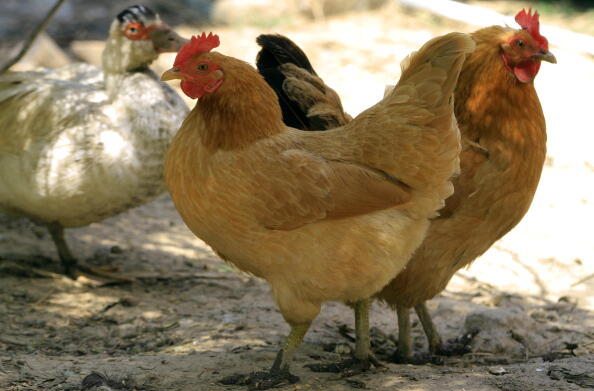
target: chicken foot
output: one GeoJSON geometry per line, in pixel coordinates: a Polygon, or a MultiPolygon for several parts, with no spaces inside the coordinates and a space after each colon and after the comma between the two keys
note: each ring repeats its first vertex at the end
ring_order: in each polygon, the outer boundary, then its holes
{"type": "Polygon", "coordinates": [[[123,276],[119,276],[97,267],[93,267],[79,264],[77,260],[72,254],[64,236],[64,228],[59,222],[53,222],[46,225],[57,249],[60,260],[65,274],[71,278],[75,279],[78,271],[86,274],[110,280],[125,282],[133,281],[133,279],[123,276]]]}
{"type": "Polygon", "coordinates": [[[429,350],[432,355],[449,356],[456,356],[465,354],[471,351],[470,344],[475,336],[478,334],[479,330],[475,328],[471,329],[461,336],[451,340],[444,344],[433,322],[424,302],[415,307],[415,310],[420,320],[428,340],[429,350]]]}
{"type": "Polygon", "coordinates": [[[479,331],[473,329],[461,337],[444,344],[431,317],[425,303],[424,302],[414,307],[420,321],[428,341],[429,347],[429,353],[421,353],[413,354],[413,350],[411,334],[410,313],[410,308],[399,307],[397,310],[398,320],[398,348],[389,361],[397,363],[407,363],[417,365],[422,365],[428,363],[441,363],[441,359],[436,356],[452,356],[464,354],[470,351],[468,346],[472,339],[479,331]]]}
{"type": "Polygon", "coordinates": [[[354,305],[355,317],[355,332],[356,336],[355,347],[352,358],[343,361],[338,363],[322,364],[311,364],[305,366],[316,372],[327,372],[340,373],[344,377],[350,377],[365,372],[370,368],[372,364],[377,367],[383,366],[372,354],[370,348],[369,317],[369,313],[370,299],[365,299],[356,302],[354,305]]]}
{"type": "Polygon", "coordinates": [[[292,360],[295,352],[302,342],[305,335],[310,326],[309,322],[308,324],[292,326],[290,333],[282,347],[279,351],[269,372],[255,372],[248,375],[236,375],[228,376],[219,382],[224,385],[247,385],[249,390],[264,390],[276,387],[282,384],[292,384],[298,381],[299,377],[292,375],[289,371],[292,360]]]}
{"type": "Polygon", "coordinates": [[[426,306],[425,302],[415,306],[415,311],[421,323],[427,338],[429,346],[429,351],[431,355],[440,354],[443,347],[442,340],[430,315],[426,306]]]}
{"type": "MultiPolygon", "coordinates": [[[[413,348],[411,331],[410,312],[410,308],[404,307],[397,308],[398,328],[398,348],[390,358],[389,361],[396,363],[406,363],[418,365],[421,365],[434,362],[431,354],[413,354],[413,348]]],[[[419,315],[420,320],[427,318],[433,327],[435,334],[439,338],[436,330],[425,307],[423,315],[419,315]]],[[[422,327],[427,327],[424,323],[422,327]]],[[[438,342],[442,342],[440,338],[438,342]]],[[[418,311],[417,307],[414,308],[418,311]]]]}

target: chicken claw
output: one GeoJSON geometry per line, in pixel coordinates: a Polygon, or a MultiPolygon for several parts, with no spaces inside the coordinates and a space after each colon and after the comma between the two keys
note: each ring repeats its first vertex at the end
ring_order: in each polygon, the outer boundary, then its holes
{"type": "Polygon", "coordinates": [[[287,370],[285,371],[279,370],[275,372],[271,371],[269,372],[254,372],[248,375],[232,375],[224,378],[219,382],[224,385],[247,385],[249,390],[264,390],[288,384],[293,384],[299,381],[299,377],[293,375],[287,370]]]}
{"type": "Polygon", "coordinates": [[[342,377],[351,377],[365,372],[370,369],[372,363],[377,366],[383,366],[372,356],[368,357],[370,358],[364,359],[350,358],[337,363],[321,364],[311,364],[304,366],[315,372],[321,372],[340,373],[342,377]]]}
{"type": "Polygon", "coordinates": [[[470,352],[469,345],[473,338],[478,334],[478,330],[473,329],[461,337],[447,343],[443,343],[435,325],[432,320],[424,302],[415,306],[415,310],[427,337],[429,345],[429,353],[425,354],[417,354],[413,355],[411,334],[410,315],[410,309],[402,307],[397,308],[399,336],[398,349],[389,359],[389,361],[400,364],[404,364],[423,365],[429,363],[438,364],[443,364],[443,356],[453,356],[460,355],[470,352]]]}
{"type": "Polygon", "coordinates": [[[397,309],[398,321],[398,348],[388,360],[393,363],[404,364],[423,365],[429,363],[433,363],[437,364],[435,356],[442,345],[441,339],[424,304],[414,307],[428,337],[430,346],[430,353],[426,354],[413,354],[410,317],[410,309],[405,307],[400,307],[397,309]]]}
{"type": "Polygon", "coordinates": [[[292,375],[289,371],[289,367],[294,353],[301,343],[306,333],[309,328],[310,324],[305,324],[301,325],[292,325],[290,333],[286,341],[281,349],[278,353],[272,367],[269,372],[255,372],[248,375],[243,375],[239,374],[226,377],[219,382],[224,385],[247,385],[249,390],[264,390],[276,387],[282,384],[292,384],[299,381],[299,377],[292,375]]]}

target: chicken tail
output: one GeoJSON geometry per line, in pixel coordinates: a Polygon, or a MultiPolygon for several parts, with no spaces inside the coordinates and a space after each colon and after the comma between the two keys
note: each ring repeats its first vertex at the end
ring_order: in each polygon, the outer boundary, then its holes
{"type": "Polygon", "coordinates": [[[401,76],[397,86],[390,92],[386,92],[387,97],[395,97],[402,93],[402,89],[408,86],[414,86],[417,97],[424,104],[426,109],[436,108],[451,100],[461,69],[467,54],[472,53],[476,44],[468,34],[453,32],[430,40],[417,51],[412,53],[401,62],[401,76]]]}
{"type": "Polygon", "coordinates": [[[392,103],[402,105],[397,114],[408,123],[408,132],[402,134],[409,146],[401,145],[402,159],[408,160],[400,167],[405,168],[398,177],[417,191],[427,202],[419,203],[420,209],[430,210],[435,207],[441,208],[444,199],[453,193],[452,177],[459,172],[460,134],[454,114],[454,101],[453,94],[459,75],[467,54],[471,53],[475,47],[475,43],[469,35],[461,33],[451,33],[431,40],[401,62],[402,72],[398,85],[383,99],[389,107],[392,103]]]}
{"type": "Polygon", "coordinates": [[[430,215],[443,206],[443,200],[453,193],[451,179],[459,170],[460,134],[454,114],[453,92],[462,66],[467,54],[473,51],[475,44],[469,35],[461,33],[451,33],[431,40],[403,61],[402,75],[395,88],[386,95],[382,101],[362,113],[344,128],[355,141],[351,146],[360,159],[370,166],[377,168],[410,187],[415,201],[413,209],[420,215],[430,215]]]}
{"type": "Polygon", "coordinates": [[[257,56],[256,64],[259,70],[266,69],[275,69],[284,64],[290,63],[304,69],[313,75],[317,75],[308,58],[301,48],[288,38],[279,34],[262,34],[256,38],[256,42],[262,47],[257,56]]]}
{"type": "Polygon", "coordinates": [[[351,119],[344,111],[338,94],[324,83],[317,75],[305,53],[293,42],[285,36],[279,35],[261,35],[257,38],[257,42],[262,48],[258,54],[256,63],[259,71],[269,85],[276,93],[282,110],[284,123],[288,126],[303,130],[328,130],[345,124],[351,119]]]}

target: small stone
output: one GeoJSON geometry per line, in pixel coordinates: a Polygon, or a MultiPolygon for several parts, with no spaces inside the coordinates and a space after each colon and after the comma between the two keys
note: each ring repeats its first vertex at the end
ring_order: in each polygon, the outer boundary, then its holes
{"type": "Polygon", "coordinates": [[[490,374],[498,376],[507,374],[508,373],[503,367],[500,367],[496,368],[490,368],[489,371],[490,374]]]}
{"type": "Polygon", "coordinates": [[[116,245],[110,248],[110,252],[113,254],[122,254],[124,252],[122,248],[116,245]]]}
{"type": "Polygon", "coordinates": [[[345,344],[337,344],[334,349],[334,352],[341,355],[347,355],[351,353],[351,350],[349,346],[345,344]]]}

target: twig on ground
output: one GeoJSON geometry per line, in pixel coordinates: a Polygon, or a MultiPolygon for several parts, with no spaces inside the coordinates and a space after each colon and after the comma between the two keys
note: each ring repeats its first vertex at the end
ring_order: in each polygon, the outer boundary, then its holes
{"type": "Polygon", "coordinates": [[[23,342],[18,341],[8,338],[9,337],[0,336],[0,342],[11,345],[23,346],[27,346],[30,344],[23,342]]]}
{"type": "Polygon", "coordinates": [[[594,278],[594,273],[591,274],[579,280],[571,285],[571,287],[573,287],[583,283],[593,278],[594,278]]]}

